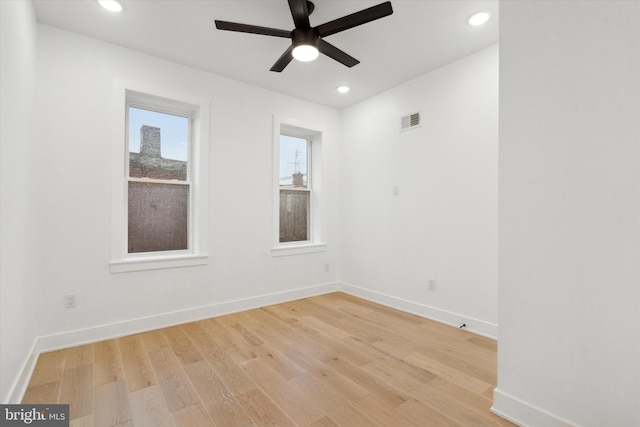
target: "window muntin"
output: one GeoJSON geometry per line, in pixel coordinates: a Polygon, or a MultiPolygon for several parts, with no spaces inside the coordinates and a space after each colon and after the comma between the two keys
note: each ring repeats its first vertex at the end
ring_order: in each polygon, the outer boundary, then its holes
{"type": "Polygon", "coordinates": [[[130,104],[127,108],[128,129],[127,136],[127,163],[128,195],[127,199],[128,237],[127,253],[132,254],[155,252],[188,251],[191,247],[190,242],[191,182],[190,178],[189,155],[191,143],[191,117],[183,115],[130,104]]]}
{"type": "Polygon", "coordinates": [[[297,136],[281,133],[279,141],[279,231],[279,243],[296,242],[304,242],[311,241],[311,201],[312,197],[311,162],[311,138],[307,136],[297,136]]]}

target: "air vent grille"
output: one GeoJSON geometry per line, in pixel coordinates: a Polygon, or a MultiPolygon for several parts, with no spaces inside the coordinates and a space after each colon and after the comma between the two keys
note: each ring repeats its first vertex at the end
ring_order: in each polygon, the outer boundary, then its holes
{"type": "Polygon", "coordinates": [[[417,112],[408,115],[401,118],[401,131],[404,131],[420,127],[420,114],[421,113],[417,112]]]}

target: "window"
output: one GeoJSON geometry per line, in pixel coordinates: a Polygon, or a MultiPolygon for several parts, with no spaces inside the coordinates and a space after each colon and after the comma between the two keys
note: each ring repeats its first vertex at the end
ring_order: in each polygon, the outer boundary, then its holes
{"type": "Polygon", "coordinates": [[[279,242],[302,242],[310,240],[311,186],[309,161],[311,140],[309,137],[302,137],[280,134],[279,146],[279,242]]]}
{"type": "Polygon", "coordinates": [[[112,202],[112,256],[110,267],[112,272],[120,272],[199,265],[208,263],[205,251],[207,240],[207,187],[206,165],[208,146],[205,142],[208,137],[208,102],[179,95],[175,97],[153,95],[127,87],[123,89],[122,105],[126,108],[120,127],[126,138],[118,137],[120,149],[114,147],[114,159],[118,159],[119,166],[114,164],[114,182],[112,202]]]}
{"type": "Polygon", "coordinates": [[[128,112],[128,253],[156,252],[190,250],[189,216],[191,199],[191,185],[189,161],[189,154],[191,142],[191,117],[162,112],[129,104],[128,112]]]}
{"type": "Polygon", "coordinates": [[[310,129],[281,123],[275,118],[274,133],[274,247],[271,253],[275,256],[321,251],[326,246],[321,240],[322,229],[321,224],[321,195],[320,191],[321,175],[321,133],[310,129]]]}

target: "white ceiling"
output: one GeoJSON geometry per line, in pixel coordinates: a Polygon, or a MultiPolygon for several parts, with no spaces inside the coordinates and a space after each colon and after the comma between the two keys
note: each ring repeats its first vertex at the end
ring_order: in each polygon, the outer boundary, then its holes
{"type": "MultiPolygon", "coordinates": [[[[290,44],[290,39],[216,30],[214,24],[215,19],[289,30],[294,27],[287,0],[120,0],[124,7],[124,12],[116,14],[103,10],[95,0],[33,0],[37,22],[64,29],[220,75],[335,108],[344,108],[455,60],[498,42],[498,0],[392,0],[393,15],[326,37],[327,41],[361,61],[357,66],[349,68],[323,55],[312,63],[291,62],[282,73],[270,72],[270,68],[290,44]],[[468,17],[479,10],[489,10],[494,17],[482,27],[471,27],[466,22],[468,17]],[[343,84],[351,86],[352,90],[344,95],[337,93],[336,87],[343,84]]],[[[311,25],[315,26],[380,3],[383,0],[314,0],[315,10],[310,18],[311,25]]]]}

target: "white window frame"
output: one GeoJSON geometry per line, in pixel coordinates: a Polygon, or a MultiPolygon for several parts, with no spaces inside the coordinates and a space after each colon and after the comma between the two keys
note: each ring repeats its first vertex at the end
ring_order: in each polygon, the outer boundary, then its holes
{"type": "Polygon", "coordinates": [[[273,236],[272,256],[284,256],[326,251],[327,244],[323,241],[323,202],[321,190],[322,184],[322,132],[319,127],[302,123],[292,120],[283,120],[274,115],[273,138],[273,236]],[[292,136],[309,140],[308,153],[309,160],[307,174],[310,196],[308,227],[309,239],[305,241],[289,242],[280,242],[280,178],[279,174],[280,168],[280,138],[281,134],[292,136]]]}
{"type": "Polygon", "coordinates": [[[120,112],[114,120],[112,192],[111,247],[110,271],[114,273],[182,267],[208,264],[208,178],[207,167],[209,156],[209,100],[169,91],[165,89],[137,83],[117,81],[118,105],[114,110],[120,112]],[[137,107],[176,115],[190,117],[191,140],[187,170],[187,179],[190,186],[188,219],[189,229],[188,241],[190,247],[186,250],[128,254],[128,164],[129,160],[128,137],[128,106],[137,107]]]}

